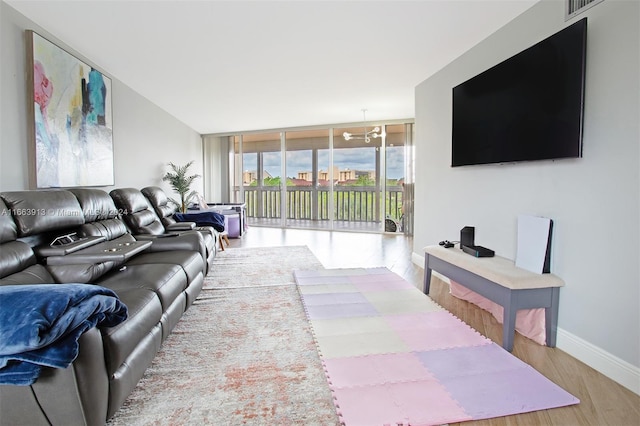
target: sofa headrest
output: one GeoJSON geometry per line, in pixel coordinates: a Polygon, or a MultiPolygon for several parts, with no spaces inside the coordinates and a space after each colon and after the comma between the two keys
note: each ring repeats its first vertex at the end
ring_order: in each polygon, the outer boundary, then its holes
{"type": "Polygon", "coordinates": [[[147,200],[140,190],[133,188],[121,188],[112,190],[110,194],[117,208],[126,212],[125,214],[132,214],[151,208],[147,200]]]}
{"type": "Polygon", "coordinates": [[[78,201],[73,193],[66,190],[38,190],[36,191],[21,191],[3,192],[1,196],[5,203],[7,208],[11,211],[18,230],[18,238],[56,230],[78,226],[84,223],[84,216],[78,201]]]}
{"type": "Polygon", "coordinates": [[[117,217],[119,212],[115,205],[113,200],[108,193],[100,189],[82,188],[68,190],[75,195],[82,209],[86,223],[89,223],[101,220],[112,219],[117,217]]]}
{"type": "Polygon", "coordinates": [[[158,208],[159,206],[163,206],[168,204],[168,198],[166,194],[160,187],[154,186],[150,186],[142,189],[141,191],[145,197],[149,200],[153,207],[158,208]]]}
{"type": "Polygon", "coordinates": [[[149,201],[158,216],[165,226],[176,221],[170,217],[177,211],[176,203],[169,203],[169,199],[166,194],[161,188],[151,186],[142,189],[141,191],[149,201]]]}
{"type": "Polygon", "coordinates": [[[0,198],[0,243],[3,243],[16,240],[17,238],[17,228],[15,223],[12,217],[11,211],[7,207],[3,200],[0,198]]]}

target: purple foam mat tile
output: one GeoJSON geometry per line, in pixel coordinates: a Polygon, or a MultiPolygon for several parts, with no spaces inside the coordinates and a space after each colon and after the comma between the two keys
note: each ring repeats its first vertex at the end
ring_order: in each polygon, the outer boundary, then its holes
{"type": "Polygon", "coordinates": [[[443,349],[417,352],[416,356],[427,369],[436,377],[441,380],[452,377],[463,376],[471,376],[481,374],[488,374],[520,369],[529,369],[531,367],[496,344],[492,342],[485,345],[443,349]]]}
{"type": "Polygon", "coordinates": [[[440,383],[447,388],[450,393],[473,419],[483,419],[567,406],[579,403],[579,400],[555,384],[532,368],[524,368],[513,370],[471,375],[462,375],[440,379],[440,383]]]}
{"type": "Polygon", "coordinates": [[[472,328],[444,309],[434,310],[435,311],[404,314],[385,317],[385,321],[387,321],[394,330],[431,330],[439,328],[445,328],[459,326],[463,326],[467,328],[472,328]]]}
{"type": "Polygon", "coordinates": [[[302,295],[303,303],[308,306],[333,305],[368,303],[365,297],[358,293],[323,293],[321,294],[306,294],[302,295]]]}
{"type": "Polygon", "coordinates": [[[323,362],[332,387],[339,388],[368,386],[394,382],[400,382],[420,380],[434,380],[434,378],[415,353],[395,353],[393,354],[384,354],[328,359],[323,362]]]}
{"type": "Polygon", "coordinates": [[[379,316],[378,311],[369,303],[350,303],[352,304],[329,305],[311,306],[305,305],[308,318],[312,320],[315,319],[341,318],[348,317],[379,316]]]}

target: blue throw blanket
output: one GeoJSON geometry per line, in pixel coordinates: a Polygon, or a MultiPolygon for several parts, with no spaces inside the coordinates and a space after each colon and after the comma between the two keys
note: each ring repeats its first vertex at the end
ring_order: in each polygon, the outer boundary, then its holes
{"type": "Polygon", "coordinates": [[[0,384],[29,385],[35,382],[39,376],[42,366],[66,369],[77,356],[79,348],[78,339],[84,332],[97,325],[106,326],[114,326],[124,321],[127,317],[127,308],[112,290],[92,284],[37,284],[0,286],[0,384]]]}
{"type": "Polygon", "coordinates": [[[216,212],[209,212],[187,213],[179,213],[175,212],[173,216],[179,222],[195,222],[197,226],[209,226],[213,227],[216,231],[221,232],[225,231],[224,220],[224,215],[216,212]]]}

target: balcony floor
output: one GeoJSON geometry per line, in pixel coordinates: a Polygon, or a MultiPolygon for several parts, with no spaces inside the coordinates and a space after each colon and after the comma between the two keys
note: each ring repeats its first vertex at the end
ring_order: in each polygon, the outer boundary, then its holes
{"type": "MultiPolygon", "coordinates": [[[[249,226],[264,227],[287,228],[318,230],[331,230],[331,222],[324,220],[320,221],[316,220],[303,220],[287,219],[286,226],[283,226],[281,218],[263,218],[247,217],[247,223],[249,226]]],[[[333,230],[340,231],[366,232],[379,233],[384,231],[381,222],[369,221],[370,222],[360,221],[333,221],[333,230]]]]}

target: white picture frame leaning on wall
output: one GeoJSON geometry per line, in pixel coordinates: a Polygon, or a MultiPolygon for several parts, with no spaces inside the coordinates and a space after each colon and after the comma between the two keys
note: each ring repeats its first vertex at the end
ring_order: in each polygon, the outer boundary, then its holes
{"type": "Polygon", "coordinates": [[[553,222],[550,218],[527,215],[519,215],[517,226],[517,250],[515,266],[540,274],[545,273],[550,273],[551,240],[552,236],[553,222]]]}

